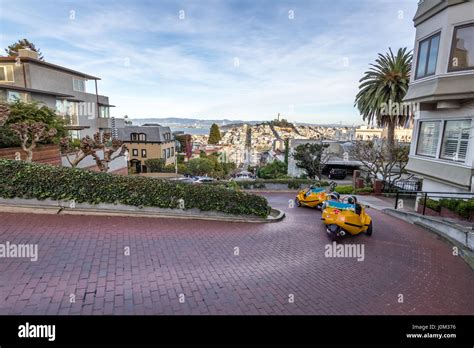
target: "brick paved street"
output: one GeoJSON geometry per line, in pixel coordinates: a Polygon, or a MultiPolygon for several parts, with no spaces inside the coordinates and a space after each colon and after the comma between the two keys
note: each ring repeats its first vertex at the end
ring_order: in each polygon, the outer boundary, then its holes
{"type": "Polygon", "coordinates": [[[365,260],[359,263],[355,258],[325,258],[324,246],[330,242],[324,231],[318,211],[306,208],[288,208],[288,200],[294,196],[286,193],[265,193],[272,206],[283,208],[287,215],[283,223],[253,224],[173,219],[155,219],[54,215],[0,214],[0,243],[38,243],[39,257],[37,262],[16,258],[0,258],[0,314],[315,314],[474,314],[474,273],[460,257],[453,256],[451,246],[427,231],[370,209],[374,222],[374,235],[348,238],[342,243],[363,243],[365,247],[365,260]],[[130,247],[130,257],[124,254],[125,247],[130,247]],[[69,301],[71,293],[75,295],[75,304],[69,301]],[[288,301],[290,293],[294,295],[294,304],[288,301]],[[184,294],[184,304],[179,301],[179,294],[184,294]],[[239,248],[239,256],[234,256],[235,246],[239,248]],[[398,302],[399,294],[403,294],[403,303],[398,302]]]}

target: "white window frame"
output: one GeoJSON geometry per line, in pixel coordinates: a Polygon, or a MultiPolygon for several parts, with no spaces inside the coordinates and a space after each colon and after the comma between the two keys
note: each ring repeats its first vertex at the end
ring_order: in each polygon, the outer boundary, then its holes
{"type": "Polygon", "coordinates": [[[474,164],[467,161],[471,158],[472,146],[471,142],[474,136],[474,119],[471,117],[454,117],[452,118],[432,118],[420,119],[416,124],[416,142],[414,152],[414,156],[428,160],[447,163],[450,163],[454,165],[469,165],[474,164]],[[445,131],[446,123],[450,121],[464,121],[466,120],[470,120],[471,124],[467,147],[466,158],[462,161],[456,161],[452,159],[446,158],[441,157],[442,145],[444,137],[445,131]],[[440,129],[437,146],[436,154],[434,157],[420,154],[418,154],[418,149],[419,137],[421,129],[421,122],[441,122],[440,129]]]}
{"type": "MultiPolygon", "coordinates": [[[[441,139],[441,143],[439,155],[439,158],[443,160],[454,162],[462,163],[466,163],[467,158],[468,160],[469,148],[470,140],[472,136],[472,132],[473,122],[471,119],[448,119],[443,121],[443,131],[441,139]],[[443,145],[445,138],[446,127],[448,122],[455,122],[458,121],[470,121],[469,134],[468,138],[467,139],[467,143],[466,154],[464,160],[459,160],[459,156],[457,160],[453,157],[451,158],[447,156],[446,157],[442,157],[443,145]]],[[[457,147],[459,150],[461,142],[466,141],[460,137],[457,140],[457,147]]]]}
{"type": "Polygon", "coordinates": [[[86,91],[85,80],[76,78],[73,77],[73,90],[79,92],[85,93],[86,91]],[[82,91],[81,89],[77,89],[76,87],[76,83],[74,82],[78,81],[82,82],[83,87],[82,91]]]}
{"type": "Polygon", "coordinates": [[[4,70],[5,80],[0,80],[0,82],[15,82],[13,66],[11,65],[0,65],[0,69],[2,69],[4,70]],[[7,70],[8,68],[12,70],[11,71],[12,81],[8,80],[8,75],[7,70]]]}
{"type": "Polygon", "coordinates": [[[415,155],[427,158],[431,158],[433,159],[438,158],[440,141],[441,141],[441,136],[443,132],[443,121],[441,120],[435,120],[428,119],[424,120],[420,120],[418,123],[417,136],[417,140],[415,150],[415,155]],[[420,137],[423,123],[438,123],[439,127],[439,132],[437,141],[435,154],[433,156],[419,153],[418,149],[420,142],[420,137]]]}

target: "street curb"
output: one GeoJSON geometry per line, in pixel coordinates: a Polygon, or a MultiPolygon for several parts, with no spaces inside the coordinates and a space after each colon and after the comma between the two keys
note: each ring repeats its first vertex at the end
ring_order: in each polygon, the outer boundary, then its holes
{"type": "Polygon", "coordinates": [[[95,205],[84,203],[75,203],[75,207],[71,208],[68,201],[59,201],[47,200],[41,201],[34,199],[0,199],[0,212],[66,215],[105,216],[139,217],[148,218],[160,218],[187,219],[214,221],[257,223],[268,223],[279,222],[285,217],[285,213],[280,210],[272,208],[272,211],[267,218],[262,218],[255,216],[237,216],[216,212],[210,212],[194,210],[163,209],[148,207],[142,208],[117,204],[101,204],[95,205]]]}
{"type": "Polygon", "coordinates": [[[474,232],[467,228],[455,227],[451,224],[414,213],[397,210],[390,208],[386,208],[381,210],[388,215],[421,227],[428,231],[441,237],[459,249],[459,254],[474,271],[474,252],[470,245],[470,239],[474,236],[474,232]],[[454,230],[458,230],[459,234],[466,233],[465,242],[455,238],[447,233],[448,228],[454,230]],[[429,225],[430,221],[433,225],[429,225]]]}

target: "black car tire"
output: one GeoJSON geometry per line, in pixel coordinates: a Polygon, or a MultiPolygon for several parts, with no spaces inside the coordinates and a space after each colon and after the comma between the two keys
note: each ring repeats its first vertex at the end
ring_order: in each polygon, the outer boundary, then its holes
{"type": "Polygon", "coordinates": [[[298,198],[295,198],[295,203],[297,207],[301,207],[301,203],[298,198]]]}
{"type": "Polygon", "coordinates": [[[366,229],[366,234],[369,236],[371,236],[373,232],[373,227],[372,220],[369,225],[367,231],[366,229]]]}

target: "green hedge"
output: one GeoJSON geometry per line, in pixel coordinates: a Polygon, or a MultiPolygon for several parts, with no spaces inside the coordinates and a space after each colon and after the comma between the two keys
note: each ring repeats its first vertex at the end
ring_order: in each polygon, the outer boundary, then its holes
{"type": "Polygon", "coordinates": [[[358,188],[353,190],[354,195],[355,194],[364,193],[373,193],[374,191],[373,187],[367,186],[369,187],[358,188]]]}
{"type": "Polygon", "coordinates": [[[334,191],[340,194],[346,195],[348,194],[352,194],[354,190],[352,185],[340,185],[342,186],[337,186],[334,191]]]}
{"type": "Polygon", "coordinates": [[[197,208],[203,211],[215,211],[238,215],[254,215],[265,217],[269,214],[270,208],[266,199],[262,197],[246,193],[208,185],[188,185],[147,177],[114,175],[81,169],[75,169],[20,161],[0,160],[0,197],[7,198],[29,198],[61,200],[74,200],[79,203],[84,202],[95,204],[102,203],[118,203],[140,207],[144,206],[166,208],[178,208],[180,199],[184,200],[186,209],[197,208]]]}
{"type": "MultiPolygon", "coordinates": [[[[438,200],[432,199],[426,199],[426,206],[431,209],[440,212],[442,207],[444,207],[456,213],[465,218],[469,218],[474,210],[474,199],[463,200],[461,199],[442,199],[438,200]]],[[[425,199],[421,198],[419,200],[419,204],[423,205],[425,199]]]]}

